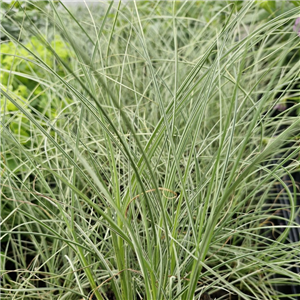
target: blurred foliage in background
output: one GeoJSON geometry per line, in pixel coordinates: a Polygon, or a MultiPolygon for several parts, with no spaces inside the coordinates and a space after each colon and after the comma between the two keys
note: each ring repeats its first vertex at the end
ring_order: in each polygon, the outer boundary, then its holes
{"type": "MultiPolygon", "coordinates": [[[[25,1],[12,1],[9,3],[1,1],[0,5],[1,19],[1,24],[4,28],[9,33],[16,38],[20,38],[21,36],[20,28],[19,24],[23,24],[26,29],[29,26],[35,26],[40,29],[45,26],[45,19],[39,16],[38,11],[44,9],[49,5],[49,1],[35,1],[34,6],[32,3],[25,1]]],[[[1,41],[6,41],[10,39],[1,31],[0,36],[1,41]]],[[[53,1],[54,4],[58,5],[58,1],[53,1]]]]}
{"type": "MultiPolygon", "coordinates": [[[[53,25],[52,21],[40,16],[51,9],[48,1],[27,2],[23,1],[14,1],[10,3],[1,2],[2,25],[4,30],[1,31],[1,72],[0,77],[1,83],[20,105],[34,114],[41,113],[41,125],[46,125],[46,120],[58,122],[64,118],[64,113],[70,113],[70,106],[73,102],[70,96],[64,92],[59,97],[52,83],[52,79],[47,68],[53,69],[57,74],[63,77],[69,74],[64,65],[71,67],[74,51],[53,25]],[[16,45],[10,37],[22,41],[25,48],[16,45]],[[47,32],[47,37],[34,35],[36,31],[47,32]],[[47,66],[37,62],[35,55],[42,59],[47,66]],[[52,88],[53,96],[49,98],[52,88]]],[[[211,22],[211,26],[218,26],[218,22],[224,22],[228,16],[222,10],[224,3],[217,1],[190,1],[184,15],[189,19],[186,30],[178,33],[178,47],[184,49],[185,41],[189,36],[195,25],[194,19],[198,19],[197,10],[194,9],[195,5],[205,5],[203,18],[207,22],[211,22]],[[215,15],[216,6],[221,12],[216,19],[215,15]]],[[[14,104],[2,97],[1,102],[1,111],[6,117],[9,127],[21,144],[29,148],[35,143],[39,143],[39,139],[32,139],[30,122],[14,104]]],[[[269,19],[279,15],[290,9],[286,1],[256,1],[257,5],[261,8],[257,15],[252,15],[248,22],[256,22],[269,19]]],[[[287,92],[279,92],[277,96],[282,98],[281,102],[285,105],[290,100],[299,102],[297,91],[300,87],[299,80],[295,80],[290,86],[287,92]]],[[[172,14],[172,8],[164,1],[150,10],[147,1],[139,1],[139,5],[150,11],[155,10],[157,15],[161,15],[167,10],[172,14]]],[[[155,23],[150,22],[143,27],[145,34],[151,34],[164,27],[159,18],[155,23]]],[[[299,48],[293,48],[286,57],[286,65],[300,60],[300,52],[299,48]]],[[[86,52],[91,55],[91,42],[86,35],[86,40],[78,41],[86,52]]],[[[242,7],[244,1],[227,1],[228,5],[233,3],[237,13],[242,7]]],[[[278,40],[285,41],[289,40],[289,34],[278,35],[278,40]]],[[[7,160],[8,166],[11,165],[11,170],[17,166],[15,160],[7,160]]],[[[76,13],[80,16],[84,8],[79,6],[76,13]]],[[[182,4],[179,0],[174,6],[179,10],[182,4]]],[[[300,1],[290,1],[294,6],[300,6],[300,1]]],[[[52,4],[59,8],[59,1],[53,1],[52,4]]],[[[119,22],[117,18],[117,26],[123,26],[119,22]]],[[[165,54],[157,52],[157,57],[165,54]]],[[[111,65],[115,58],[111,57],[111,65]]],[[[245,16],[246,23],[249,16],[245,16]]],[[[214,55],[209,58],[213,61],[214,55]]],[[[198,46],[194,46],[196,52],[198,46]]],[[[107,16],[113,17],[113,14],[107,16]]],[[[171,39],[171,48],[173,47],[171,39]]]]}
{"type": "MultiPolygon", "coordinates": [[[[70,112],[69,105],[73,102],[66,93],[56,93],[58,86],[54,88],[51,76],[49,76],[48,68],[53,69],[59,76],[65,76],[66,74],[63,64],[71,64],[72,51],[69,46],[54,29],[47,19],[40,16],[41,11],[49,9],[49,1],[36,1],[34,4],[21,1],[15,1],[10,4],[9,3],[1,2],[2,25],[4,30],[1,30],[1,53],[0,57],[1,69],[0,78],[1,84],[14,99],[25,109],[34,115],[40,115],[40,124],[46,128],[48,122],[62,122],[65,113],[70,112]],[[29,32],[31,28],[45,32],[47,29],[47,44],[43,43],[44,37],[29,32]],[[24,46],[16,45],[12,38],[22,41],[24,46]],[[41,58],[45,65],[41,65],[36,58],[41,58]]],[[[28,149],[41,142],[41,138],[33,138],[30,122],[16,106],[1,95],[1,106],[2,122],[8,124],[11,131],[19,142],[28,149]]],[[[12,156],[7,158],[7,167],[12,170],[21,170],[17,167],[18,163],[12,156]]],[[[54,5],[59,5],[55,0],[54,5]]]]}

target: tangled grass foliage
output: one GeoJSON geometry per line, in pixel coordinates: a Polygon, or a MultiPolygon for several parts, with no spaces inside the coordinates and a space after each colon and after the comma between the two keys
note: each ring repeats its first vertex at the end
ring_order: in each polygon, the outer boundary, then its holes
{"type": "Polygon", "coordinates": [[[298,255],[300,243],[286,244],[289,230],[297,225],[293,220],[299,209],[295,203],[299,190],[295,181],[291,182],[292,189],[283,183],[284,190],[289,196],[291,217],[281,232],[271,220],[276,217],[274,208],[264,205],[276,199],[275,185],[285,175],[299,171],[299,143],[293,142],[300,124],[298,115],[280,113],[276,119],[270,117],[273,107],[299,95],[294,85],[299,78],[299,36],[292,30],[299,9],[288,5],[271,17],[254,2],[196,1],[175,2],[153,1],[103,3],[98,6],[83,6],[74,11],[51,1],[46,6],[33,1],[34,16],[44,21],[44,26],[37,26],[31,14],[20,8],[18,18],[10,17],[18,32],[17,37],[2,27],[9,46],[0,56],[8,64],[2,70],[6,77],[1,86],[1,153],[2,159],[1,208],[1,299],[149,299],[199,299],[204,292],[230,294],[237,299],[280,299],[282,293],[275,286],[300,283],[299,275],[289,270],[289,266],[299,264],[298,255]],[[279,127],[284,129],[274,136],[279,127]]]}

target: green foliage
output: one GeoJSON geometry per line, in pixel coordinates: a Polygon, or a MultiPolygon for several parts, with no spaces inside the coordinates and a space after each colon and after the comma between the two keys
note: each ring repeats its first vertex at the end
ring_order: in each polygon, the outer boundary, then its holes
{"type": "Polygon", "coordinates": [[[299,7],[300,5],[300,1],[287,1],[289,0],[282,1],[256,0],[255,2],[257,3],[259,7],[263,9],[267,12],[272,16],[277,16],[281,14],[286,11],[288,11],[290,7],[289,2],[293,4],[295,7],[299,7]]]}
{"type": "MultiPolygon", "coordinates": [[[[65,70],[62,63],[69,64],[71,59],[71,53],[66,44],[59,35],[55,35],[50,43],[48,47],[42,44],[40,39],[34,36],[28,41],[23,43],[24,47],[16,46],[14,42],[6,42],[1,44],[1,64],[2,68],[1,77],[1,83],[17,102],[20,105],[30,112],[37,111],[51,120],[55,119],[59,111],[65,109],[67,105],[71,104],[71,100],[65,97],[57,97],[49,102],[49,95],[45,91],[46,87],[41,79],[45,79],[49,77],[43,68],[39,65],[35,56],[40,57],[49,68],[54,69],[59,76],[65,76],[65,70]],[[53,54],[53,50],[59,58],[59,62],[53,54]]],[[[25,116],[11,101],[1,101],[1,112],[16,112],[13,120],[9,122],[10,129],[20,138],[20,143],[26,145],[30,137],[30,126],[27,124],[25,116]]]]}
{"type": "Polygon", "coordinates": [[[299,48],[299,39],[290,27],[299,11],[291,5],[271,18],[262,18],[261,9],[253,2],[211,1],[138,1],[80,8],[80,12],[58,7],[51,2],[38,13],[50,25],[41,28],[29,26],[32,16],[23,14],[25,24],[17,21],[20,37],[15,37],[4,29],[11,42],[5,43],[1,62],[6,70],[2,85],[1,134],[2,175],[1,188],[3,237],[1,247],[2,299],[93,299],[104,300],[171,299],[186,300],[199,299],[206,291],[216,296],[222,289],[242,300],[258,299],[280,300],[284,295],[273,288],[278,282],[283,285],[298,282],[299,276],[289,270],[290,264],[299,265],[297,258],[299,243],[290,246],[284,243],[289,229],[296,226],[294,216],[299,212],[294,199],[300,195],[295,181],[279,193],[272,188],[287,174],[293,174],[299,167],[299,144],[296,140],[300,117],[282,113],[275,119],[269,117],[275,104],[299,97],[299,91],[292,86],[299,75],[300,63],[290,51],[299,48]],[[280,219],[273,207],[264,207],[284,192],[288,195],[291,217],[282,233],[272,223],[272,218],[280,219]],[[264,230],[277,234],[278,239],[261,235],[264,230]],[[274,136],[279,126],[285,129],[279,135],[274,136]]]}
{"type": "Polygon", "coordinates": [[[264,9],[271,14],[273,14],[276,9],[276,1],[261,0],[257,0],[256,2],[260,7],[264,9]]]}
{"type": "Polygon", "coordinates": [[[290,0],[291,4],[292,3],[297,7],[299,7],[300,5],[300,1],[299,0],[295,0],[295,1],[290,0]]]}
{"type": "MultiPolygon", "coordinates": [[[[45,27],[45,19],[38,16],[39,10],[45,10],[49,5],[49,1],[35,1],[35,2],[16,0],[14,0],[9,2],[1,1],[0,6],[1,20],[1,24],[6,31],[10,34],[16,38],[20,38],[22,34],[22,29],[17,25],[21,24],[26,27],[35,26],[40,29],[45,27]],[[25,14],[28,17],[23,18],[25,14]]],[[[1,31],[0,34],[0,41],[10,41],[6,34],[1,31]]],[[[54,5],[58,6],[58,1],[52,1],[54,5]]]]}

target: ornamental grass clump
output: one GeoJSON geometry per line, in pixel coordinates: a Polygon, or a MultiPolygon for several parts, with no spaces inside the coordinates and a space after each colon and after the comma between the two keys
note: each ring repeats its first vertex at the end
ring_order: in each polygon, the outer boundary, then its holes
{"type": "Polygon", "coordinates": [[[293,28],[299,8],[291,4],[279,9],[272,16],[255,3],[195,1],[178,2],[140,1],[84,5],[74,10],[54,1],[42,6],[30,1],[19,5],[18,12],[26,22],[20,22],[9,14],[19,33],[18,38],[6,28],[1,27],[6,39],[2,46],[14,45],[14,54],[8,50],[0,57],[10,57],[18,64],[2,65],[7,81],[1,83],[1,158],[2,172],[1,189],[1,298],[6,299],[199,299],[203,295],[218,299],[281,299],[284,294],[276,289],[277,285],[296,285],[300,277],[288,267],[298,264],[299,241],[288,245],[289,229],[299,226],[294,220],[299,211],[296,200],[299,195],[298,183],[281,184],[288,195],[290,218],[280,231],[270,220],[275,215],[272,206],[266,209],[266,203],[277,199],[279,192],[275,188],[284,175],[299,172],[299,115],[279,113],[276,119],[271,117],[274,107],[296,99],[293,109],[299,111],[299,38],[293,28]],[[44,23],[37,26],[26,11],[27,4],[44,23]],[[279,126],[284,129],[275,135],[279,126]],[[273,163],[280,153],[281,159],[273,163]]]}

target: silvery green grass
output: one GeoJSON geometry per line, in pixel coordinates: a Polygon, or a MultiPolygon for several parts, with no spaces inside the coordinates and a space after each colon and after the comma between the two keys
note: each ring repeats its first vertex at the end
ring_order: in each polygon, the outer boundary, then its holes
{"type": "Polygon", "coordinates": [[[299,16],[298,1],[271,3],[267,1],[154,1],[102,2],[97,5],[84,5],[71,9],[58,2],[33,2],[16,2],[7,9],[2,9],[1,80],[1,299],[115,299],[119,300],[144,299],[199,299],[203,293],[228,295],[217,299],[277,299],[283,298],[276,285],[299,285],[300,275],[289,270],[289,266],[298,264],[299,243],[286,243],[290,229],[299,226],[293,220],[299,209],[294,205],[300,189],[295,181],[291,181],[292,190],[282,182],[290,202],[291,218],[280,231],[270,220],[277,217],[272,206],[265,210],[265,203],[276,200],[278,193],[273,189],[284,175],[299,171],[299,115],[281,113],[274,119],[270,115],[276,105],[284,105],[288,99],[295,99],[299,111],[299,85],[299,51],[300,41],[295,22],[299,16]],[[4,26],[4,20],[10,21],[10,28],[4,26]]]}

